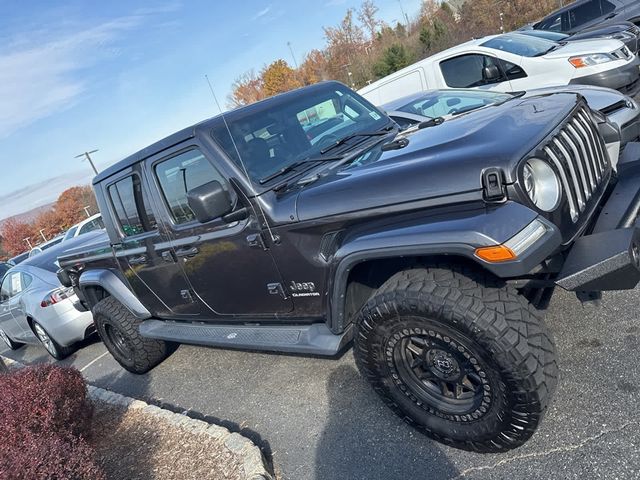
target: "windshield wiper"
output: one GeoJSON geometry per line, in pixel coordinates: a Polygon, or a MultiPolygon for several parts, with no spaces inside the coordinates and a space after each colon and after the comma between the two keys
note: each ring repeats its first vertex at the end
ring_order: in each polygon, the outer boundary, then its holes
{"type": "Polygon", "coordinates": [[[354,138],[359,137],[371,137],[384,135],[388,133],[393,128],[393,124],[389,126],[380,131],[368,132],[359,132],[351,134],[337,141],[321,150],[320,151],[321,155],[326,153],[335,148],[344,144],[348,141],[354,138]]]}
{"type": "Polygon", "coordinates": [[[397,136],[392,140],[382,145],[381,148],[382,151],[386,151],[404,148],[409,145],[410,141],[407,137],[401,134],[410,134],[415,132],[415,131],[439,125],[444,123],[445,119],[441,117],[436,117],[421,122],[411,129],[407,129],[397,136]]]}
{"type": "Polygon", "coordinates": [[[278,177],[286,174],[292,171],[296,168],[304,164],[311,163],[327,162],[341,160],[344,156],[334,156],[330,157],[326,157],[308,158],[294,162],[259,180],[259,184],[262,185],[278,177]]]}

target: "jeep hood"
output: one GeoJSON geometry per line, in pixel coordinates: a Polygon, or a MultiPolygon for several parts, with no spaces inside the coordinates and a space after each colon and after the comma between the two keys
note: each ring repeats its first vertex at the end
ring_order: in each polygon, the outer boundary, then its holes
{"type": "Polygon", "coordinates": [[[480,193],[482,189],[481,171],[489,167],[502,167],[507,183],[514,183],[515,168],[519,161],[540,143],[571,111],[579,100],[578,94],[570,93],[559,93],[512,100],[502,104],[474,111],[449,120],[438,126],[420,130],[408,135],[410,144],[402,149],[382,152],[379,145],[359,156],[349,165],[323,171],[321,178],[299,190],[296,205],[297,216],[300,221],[351,212],[472,192],[480,193]]]}

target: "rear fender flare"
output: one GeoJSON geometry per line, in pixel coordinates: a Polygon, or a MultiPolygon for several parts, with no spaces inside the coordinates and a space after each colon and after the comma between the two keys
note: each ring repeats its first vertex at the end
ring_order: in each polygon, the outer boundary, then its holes
{"type": "Polygon", "coordinates": [[[126,285],[113,271],[106,269],[97,269],[95,270],[89,270],[82,273],[79,280],[79,288],[85,293],[87,288],[94,287],[101,287],[122,304],[138,319],[143,320],[151,318],[151,314],[126,285]]]}

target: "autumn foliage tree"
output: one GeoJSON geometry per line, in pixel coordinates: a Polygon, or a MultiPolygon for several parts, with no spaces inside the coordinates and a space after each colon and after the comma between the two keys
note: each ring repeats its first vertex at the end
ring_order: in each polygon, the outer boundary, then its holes
{"type": "Polygon", "coordinates": [[[277,60],[257,73],[250,71],[237,78],[232,87],[232,91],[228,102],[231,107],[246,105],[284,91],[325,80],[337,80],[356,88],[360,88],[411,63],[443,50],[480,36],[513,30],[544,16],[558,6],[557,0],[467,0],[456,12],[447,1],[433,0],[423,0],[418,14],[412,19],[390,25],[386,24],[378,16],[378,9],[373,0],[364,0],[359,9],[348,9],[343,18],[337,25],[324,27],[325,45],[321,48],[312,50],[305,58],[298,69],[293,69],[283,60],[277,60]]]}
{"type": "Polygon", "coordinates": [[[14,218],[10,218],[3,223],[2,230],[3,248],[7,253],[11,257],[19,254],[27,249],[27,243],[25,239],[27,239],[34,244],[36,243],[36,233],[34,225],[18,221],[14,218]]]}
{"type": "Polygon", "coordinates": [[[30,223],[22,222],[14,218],[10,218],[3,223],[0,232],[2,239],[2,250],[10,257],[15,256],[27,250],[29,245],[35,246],[43,241],[43,236],[49,240],[87,217],[85,207],[88,207],[88,211],[92,214],[98,213],[97,201],[90,186],[77,186],[64,191],[59,197],[52,208],[38,215],[34,221],[30,223]]]}

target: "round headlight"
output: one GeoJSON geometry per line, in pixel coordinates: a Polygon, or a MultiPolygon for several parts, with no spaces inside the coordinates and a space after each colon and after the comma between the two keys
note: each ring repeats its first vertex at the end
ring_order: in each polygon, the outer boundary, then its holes
{"type": "Polygon", "coordinates": [[[541,210],[549,212],[557,208],[561,198],[561,189],[560,182],[557,175],[551,166],[546,162],[537,158],[532,158],[527,161],[524,167],[523,178],[523,185],[528,195],[535,206],[541,210]]]}

